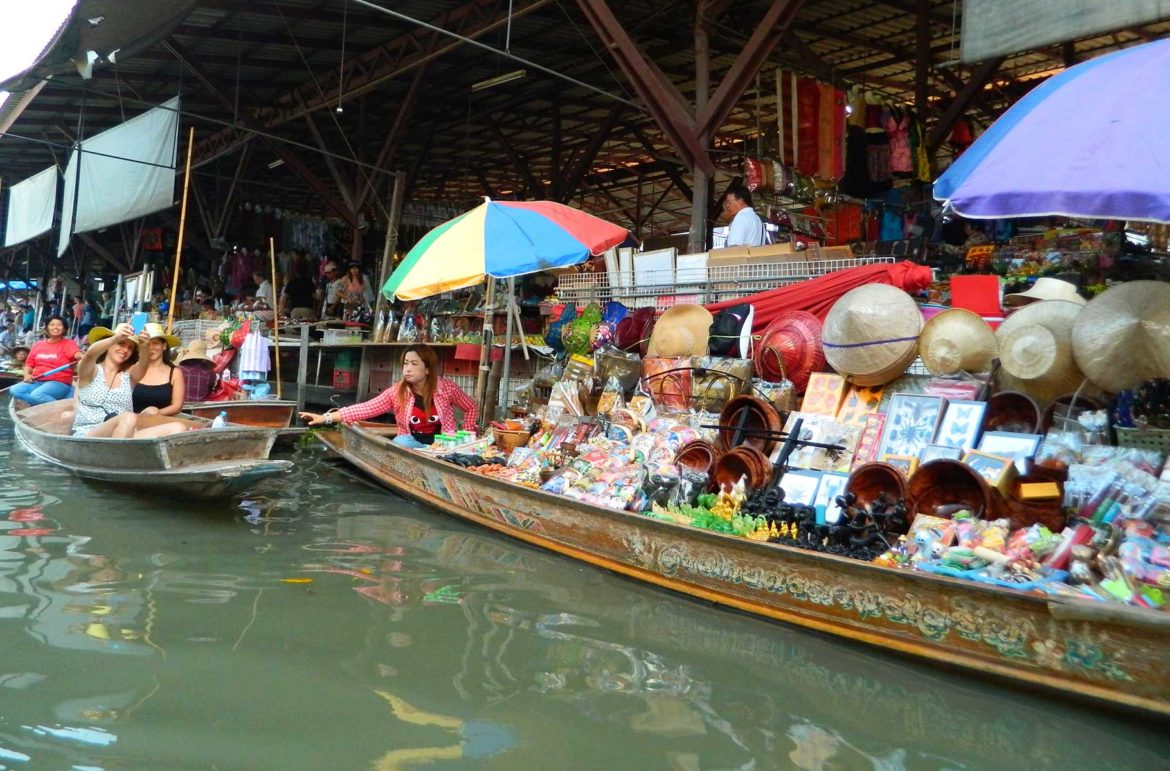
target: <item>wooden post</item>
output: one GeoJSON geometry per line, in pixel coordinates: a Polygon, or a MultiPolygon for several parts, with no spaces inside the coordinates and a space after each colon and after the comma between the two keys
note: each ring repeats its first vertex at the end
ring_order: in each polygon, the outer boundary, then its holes
{"type": "Polygon", "coordinates": [[[269,240],[273,306],[273,324],[274,336],[276,384],[276,391],[277,399],[282,399],[282,393],[279,336],[279,317],[277,296],[277,277],[274,246],[274,239],[270,236],[269,240]]]}
{"type": "Polygon", "coordinates": [[[486,375],[490,367],[490,353],[492,344],[494,316],[496,279],[489,275],[485,275],[486,283],[483,334],[480,363],[476,383],[475,399],[481,411],[481,415],[485,414],[484,403],[484,397],[486,389],[486,375]]]}
{"type": "Polygon", "coordinates": [[[300,342],[297,381],[297,412],[304,411],[306,399],[305,394],[307,380],[308,360],[310,353],[309,345],[310,335],[310,324],[302,323],[300,334],[300,342]]]}
{"type": "Polygon", "coordinates": [[[185,167],[179,226],[173,272],[171,292],[168,308],[166,331],[171,332],[174,317],[181,266],[181,254],[183,245],[192,154],[194,141],[194,129],[192,126],[189,131],[189,139],[185,167]]]}

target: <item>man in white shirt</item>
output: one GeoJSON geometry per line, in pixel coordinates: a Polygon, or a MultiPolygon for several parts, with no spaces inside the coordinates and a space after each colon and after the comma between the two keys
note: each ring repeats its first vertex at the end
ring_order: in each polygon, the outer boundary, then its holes
{"type": "Polygon", "coordinates": [[[730,223],[726,246],[760,246],[765,243],[764,224],[752,207],[751,194],[743,185],[732,185],[725,193],[723,205],[723,215],[730,223]]]}
{"type": "Polygon", "coordinates": [[[16,346],[18,341],[15,324],[14,322],[8,321],[3,332],[0,332],[0,352],[6,352],[16,346]]]}

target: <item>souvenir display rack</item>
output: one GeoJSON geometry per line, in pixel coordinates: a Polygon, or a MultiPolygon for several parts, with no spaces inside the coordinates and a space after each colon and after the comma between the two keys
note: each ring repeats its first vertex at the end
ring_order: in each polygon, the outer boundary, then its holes
{"type": "Polygon", "coordinates": [[[897,261],[894,256],[877,256],[840,259],[818,259],[819,250],[811,249],[790,260],[744,264],[713,264],[703,267],[638,272],[612,277],[607,273],[589,273],[567,274],[560,276],[556,295],[561,302],[580,305],[618,301],[630,307],[655,306],[660,310],[682,303],[707,304],[752,294],[803,281],[836,271],[873,264],[887,264],[897,261]]]}

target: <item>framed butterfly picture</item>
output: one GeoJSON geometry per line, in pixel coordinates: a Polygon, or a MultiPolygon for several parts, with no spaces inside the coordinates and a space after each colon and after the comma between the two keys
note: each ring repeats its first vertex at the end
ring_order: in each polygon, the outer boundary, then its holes
{"type": "Polygon", "coordinates": [[[880,458],[887,455],[911,456],[917,458],[925,447],[932,443],[946,405],[946,400],[940,397],[924,395],[898,393],[892,397],[886,419],[885,427],[876,457],[880,458]]]}
{"type": "Polygon", "coordinates": [[[947,401],[946,409],[934,442],[936,444],[959,449],[965,452],[975,449],[986,408],[986,402],[963,400],[947,401]]]}

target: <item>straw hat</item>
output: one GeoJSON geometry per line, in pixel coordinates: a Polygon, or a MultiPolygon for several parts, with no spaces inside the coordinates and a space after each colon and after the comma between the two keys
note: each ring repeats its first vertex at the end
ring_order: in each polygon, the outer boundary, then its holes
{"type": "Polygon", "coordinates": [[[171,334],[167,334],[162,324],[157,322],[149,322],[144,325],[143,330],[150,339],[163,339],[169,348],[173,348],[180,345],[180,341],[178,337],[171,334]]]}
{"type": "Polygon", "coordinates": [[[1134,387],[1146,379],[1170,377],[1170,283],[1155,281],[1135,281],[1112,287],[1089,302],[1075,320],[1072,336],[1073,351],[1076,362],[1092,382],[1108,391],[1114,392],[1134,387]]]}
{"type": "Polygon", "coordinates": [[[923,328],[918,344],[918,351],[928,371],[933,375],[949,375],[961,372],[989,372],[997,352],[995,333],[987,322],[977,314],[961,308],[954,308],[939,313],[928,320],[923,328]]]}
{"type": "Polygon", "coordinates": [[[648,346],[647,355],[654,357],[706,356],[712,317],[711,313],[701,306],[691,304],[675,305],[665,311],[655,324],[648,346]]]}
{"type": "Polygon", "coordinates": [[[96,326],[91,328],[86,337],[87,341],[90,345],[114,335],[114,332],[108,328],[103,326],[96,326]]]}
{"type": "Polygon", "coordinates": [[[1009,316],[996,332],[996,338],[999,348],[1001,390],[1013,390],[1023,392],[1043,405],[1058,396],[1077,391],[1085,377],[1074,360],[1072,352],[1072,333],[1074,322],[1081,310],[1081,304],[1061,300],[1043,300],[1029,305],[1009,316]]]}
{"type": "Polygon", "coordinates": [[[1060,279],[1049,277],[1042,277],[1037,279],[1032,287],[1024,292],[1008,294],[1004,296],[1003,302],[1006,307],[1017,307],[1044,300],[1062,300],[1077,303],[1083,305],[1087,301],[1079,295],[1074,285],[1060,279]]]}
{"type": "Polygon", "coordinates": [[[906,292],[887,284],[869,284],[852,289],[837,300],[826,317],[823,330],[823,344],[827,361],[831,367],[857,385],[874,386],[888,383],[907,370],[917,355],[918,341],[924,322],[918,306],[906,292]]]}
{"type": "Polygon", "coordinates": [[[820,320],[812,314],[804,311],[795,310],[781,313],[768,324],[755,348],[754,365],[756,373],[762,379],[771,382],[779,382],[787,377],[799,393],[804,390],[812,372],[821,370],[825,364],[825,355],[821,344],[822,328],[820,320]]]}
{"type": "Polygon", "coordinates": [[[215,363],[207,354],[207,344],[202,340],[194,340],[185,348],[181,352],[175,363],[180,364],[190,361],[202,361],[211,364],[215,363]]]}

